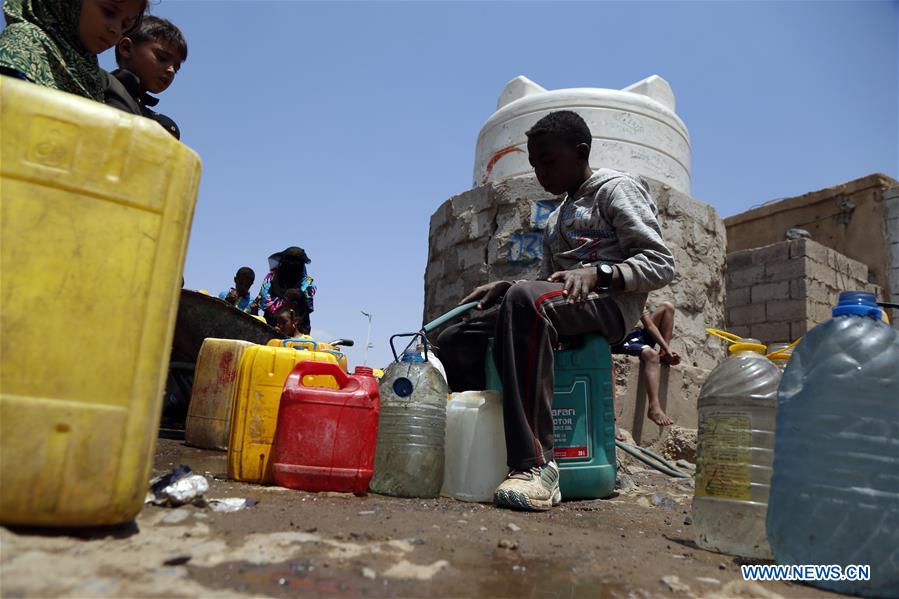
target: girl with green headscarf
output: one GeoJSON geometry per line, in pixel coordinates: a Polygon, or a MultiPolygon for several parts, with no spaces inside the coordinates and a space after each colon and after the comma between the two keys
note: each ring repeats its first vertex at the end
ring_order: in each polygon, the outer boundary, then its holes
{"type": "Polygon", "coordinates": [[[0,73],[19,77],[37,84],[90,98],[100,102],[104,102],[104,84],[96,55],[114,46],[122,36],[137,24],[146,7],[147,0],[4,0],[3,11],[7,26],[0,34],[0,73]]]}

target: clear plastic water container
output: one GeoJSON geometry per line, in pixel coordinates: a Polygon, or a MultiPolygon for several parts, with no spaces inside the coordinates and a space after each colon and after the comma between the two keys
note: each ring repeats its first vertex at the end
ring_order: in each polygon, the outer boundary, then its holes
{"type": "Polygon", "coordinates": [[[774,469],[767,521],[768,538],[776,561],[781,564],[870,565],[870,581],[817,581],[813,585],[839,592],[899,598],[899,333],[880,320],[880,312],[871,293],[845,291],[833,311],[833,318],[813,328],[794,351],[779,390],[774,469]]]}
{"type": "Polygon", "coordinates": [[[495,391],[467,391],[453,394],[447,405],[446,438],[446,453],[442,494],[462,501],[485,502],[492,501],[495,489],[501,483],[508,471],[503,420],[502,399],[500,393],[495,391]]]}
{"type": "Polygon", "coordinates": [[[699,397],[699,432],[697,452],[697,468],[693,506],[693,530],[696,543],[703,548],[723,553],[753,558],[771,558],[766,536],[765,525],[773,454],[777,389],[781,378],[781,370],[765,356],[766,346],[748,338],[730,346],[731,355],[709,374],[699,397]]]}
{"type": "Polygon", "coordinates": [[[439,495],[443,483],[445,430],[448,387],[445,378],[420,349],[413,349],[404,353],[401,358],[387,368],[379,386],[381,405],[373,478],[370,487],[373,492],[400,497],[435,497],[439,495]]]}
{"type": "Polygon", "coordinates": [[[771,343],[768,347],[768,352],[767,357],[783,372],[792,354],[793,348],[792,344],[779,342],[780,343],[771,343]]]}

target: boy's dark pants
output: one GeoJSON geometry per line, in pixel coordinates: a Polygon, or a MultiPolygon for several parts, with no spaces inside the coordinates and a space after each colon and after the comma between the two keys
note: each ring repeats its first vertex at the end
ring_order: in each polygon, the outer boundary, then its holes
{"type": "Polygon", "coordinates": [[[544,464],[553,459],[553,433],[552,404],[554,377],[553,349],[560,338],[588,333],[599,333],[613,343],[621,339],[626,331],[620,311],[612,299],[592,293],[586,301],[569,304],[562,294],[563,284],[539,281],[515,283],[507,292],[499,308],[444,330],[436,341],[436,353],[446,369],[450,389],[456,392],[486,389],[485,361],[488,338],[494,337],[493,358],[503,383],[503,410],[508,462],[510,469],[523,470],[544,464]]]}

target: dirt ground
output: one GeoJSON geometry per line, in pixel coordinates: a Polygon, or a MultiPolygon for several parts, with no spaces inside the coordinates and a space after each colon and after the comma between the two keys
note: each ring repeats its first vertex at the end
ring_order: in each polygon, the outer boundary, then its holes
{"type": "Polygon", "coordinates": [[[587,596],[601,598],[690,597],[810,597],[835,595],[804,586],[785,583],[743,583],[738,559],[698,549],[693,542],[689,515],[693,480],[675,479],[629,464],[628,487],[611,499],[566,503],[547,513],[520,513],[446,499],[398,499],[374,495],[315,494],[232,482],[225,478],[225,453],[188,448],[180,441],[159,439],[155,467],[157,474],[183,463],[210,480],[209,498],[244,497],[258,500],[257,506],[227,514],[192,506],[175,509],[147,506],[133,524],[103,530],[57,531],[0,528],[0,595],[5,598],[59,596],[84,597],[256,596],[423,597],[520,597],[563,598],[587,596]]]}

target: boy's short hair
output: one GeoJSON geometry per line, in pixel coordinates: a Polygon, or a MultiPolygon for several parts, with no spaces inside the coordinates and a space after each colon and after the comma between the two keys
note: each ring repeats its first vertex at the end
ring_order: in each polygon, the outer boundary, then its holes
{"type": "Polygon", "coordinates": [[[588,126],[581,116],[572,111],[564,110],[549,113],[537,121],[526,133],[528,139],[544,135],[551,135],[576,145],[583,143],[590,147],[592,143],[592,135],[588,126]]]}
{"type": "Polygon", "coordinates": [[[252,268],[244,266],[245,267],[240,267],[236,273],[235,278],[239,278],[243,276],[249,277],[255,280],[255,273],[252,268]]]}
{"type": "MultiPolygon", "coordinates": [[[[188,53],[187,44],[182,32],[173,23],[166,19],[150,15],[145,15],[140,22],[126,37],[130,38],[135,45],[147,42],[152,40],[169,42],[173,45],[181,56],[181,62],[186,61],[188,53]]],[[[121,55],[117,45],[114,52],[117,63],[121,63],[121,55]]]]}

